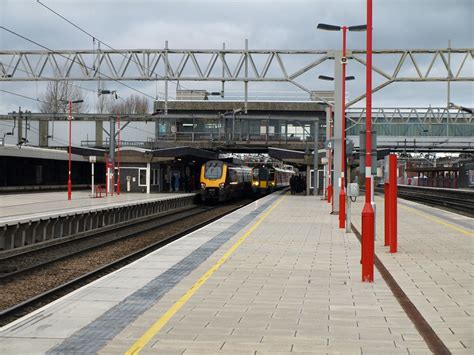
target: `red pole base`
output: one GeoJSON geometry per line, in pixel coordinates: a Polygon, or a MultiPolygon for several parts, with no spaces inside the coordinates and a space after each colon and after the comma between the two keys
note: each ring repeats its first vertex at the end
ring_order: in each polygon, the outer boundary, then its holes
{"type": "Polygon", "coordinates": [[[389,228],[390,232],[390,237],[389,241],[390,245],[390,253],[397,253],[397,223],[398,225],[397,216],[397,156],[394,154],[390,154],[389,159],[390,178],[389,187],[389,205],[390,203],[389,212],[389,218],[390,224],[389,228]]]}
{"type": "Polygon", "coordinates": [[[362,211],[362,282],[373,282],[374,278],[374,224],[375,220],[374,211],[370,202],[366,202],[362,211]]]}
{"type": "Polygon", "coordinates": [[[346,206],[346,194],[343,186],[342,186],[340,191],[339,200],[339,228],[345,228],[346,216],[346,210],[345,212],[346,206]]]}
{"type": "Polygon", "coordinates": [[[329,185],[328,188],[328,203],[331,203],[332,197],[332,185],[329,185]]]}
{"type": "Polygon", "coordinates": [[[71,200],[72,198],[72,183],[70,179],[68,179],[68,200],[71,200]]]}
{"type": "Polygon", "coordinates": [[[384,187],[384,246],[389,246],[390,244],[390,229],[389,231],[390,225],[389,209],[390,204],[389,199],[390,199],[389,192],[389,184],[385,182],[384,187]]]}

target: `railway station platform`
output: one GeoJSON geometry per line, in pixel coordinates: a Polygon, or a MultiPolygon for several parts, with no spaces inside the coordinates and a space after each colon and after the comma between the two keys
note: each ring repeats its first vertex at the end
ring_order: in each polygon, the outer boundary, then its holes
{"type": "Polygon", "coordinates": [[[0,199],[0,251],[12,250],[51,240],[55,240],[88,232],[102,230],[107,227],[132,220],[147,217],[161,212],[193,205],[195,193],[155,193],[149,194],[129,193],[99,198],[91,198],[89,191],[75,191],[71,200],[67,200],[67,192],[49,192],[14,194],[2,195],[0,199]]]}
{"type": "MultiPolygon", "coordinates": [[[[399,215],[399,253],[390,255],[383,246],[383,223],[378,220],[377,255],[409,299],[401,300],[376,268],[374,283],[361,283],[360,243],[354,234],[338,228],[338,216],[329,214],[329,205],[318,197],[273,194],[256,201],[60,299],[0,329],[0,353],[15,354],[37,353],[164,354],[306,354],[419,354],[440,353],[469,354],[473,352],[473,297],[474,285],[472,272],[473,238],[472,220],[400,200],[399,215]],[[414,318],[401,303],[412,302],[420,314],[414,318]],[[442,348],[433,348],[433,336],[438,337],[442,348]],[[420,325],[420,315],[429,325],[420,325]]],[[[354,226],[358,228],[361,202],[352,204],[354,226]]],[[[383,203],[379,202],[379,215],[383,215],[383,203]]]]}

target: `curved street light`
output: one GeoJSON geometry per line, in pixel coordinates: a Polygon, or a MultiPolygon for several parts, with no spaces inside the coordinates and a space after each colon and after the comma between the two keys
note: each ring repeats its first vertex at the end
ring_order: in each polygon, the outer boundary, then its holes
{"type": "MultiPolygon", "coordinates": [[[[339,199],[339,228],[344,228],[346,225],[346,202],[345,183],[346,157],[345,152],[346,148],[345,137],[346,124],[345,113],[345,102],[346,80],[353,80],[354,76],[346,77],[346,67],[347,63],[346,50],[346,38],[347,31],[353,31],[357,32],[366,31],[367,27],[366,25],[347,26],[343,26],[320,23],[316,27],[321,30],[332,31],[342,31],[343,36],[342,41],[342,56],[341,60],[342,70],[342,96],[341,125],[342,136],[341,159],[341,179],[339,199]]],[[[321,75],[319,79],[326,80],[333,80],[335,79],[327,76],[321,75]]]]}
{"type": "Polygon", "coordinates": [[[68,200],[72,200],[72,181],[71,177],[72,163],[72,104],[75,104],[84,102],[85,101],[81,99],[77,100],[73,100],[72,99],[68,100],[57,100],[65,103],[69,103],[69,115],[68,119],[69,123],[69,137],[68,158],[68,184],[67,182],[68,188],[68,200]]]}

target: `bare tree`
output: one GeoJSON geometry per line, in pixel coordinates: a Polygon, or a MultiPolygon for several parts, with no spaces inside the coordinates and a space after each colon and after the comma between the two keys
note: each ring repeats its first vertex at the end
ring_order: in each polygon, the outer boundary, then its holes
{"type": "Polygon", "coordinates": [[[133,94],[126,98],[113,104],[111,112],[115,114],[119,113],[122,114],[144,114],[148,113],[148,101],[145,97],[141,97],[133,94]]]}
{"type": "MultiPolygon", "coordinates": [[[[67,113],[69,109],[66,101],[73,100],[84,100],[84,94],[82,90],[74,86],[73,87],[69,81],[53,81],[48,83],[45,93],[40,95],[40,99],[39,110],[43,113],[67,113]]],[[[75,105],[75,112],[83,112],[87,109],[87,105],[84,103],[79,103],[75,105]]]]}
{"type": "Polygon", "coordinates": [[[114,104],[111,97],[107,95],[99,95],[98,99],[96,103],[96,112],[100,114],[105,114],[112,113],[112,111],[114,104]]]}

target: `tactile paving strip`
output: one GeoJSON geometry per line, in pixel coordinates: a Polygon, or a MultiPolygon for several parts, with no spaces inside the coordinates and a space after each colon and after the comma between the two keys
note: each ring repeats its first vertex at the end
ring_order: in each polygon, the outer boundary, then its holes
{"type": "Polygon", "coordinates": [[[161,297],[195,269],[225,243],[243,229],[255,218],[276,200],[279,196],[272,196],[268,201],[244,216],[235,223],[195,250],[182,260],[116,305],[85,327],[81,329],[47,352],[47,354],[84,353],[97,353],[110,340],[112,339],[142,314],[154,305],[161,297]]]}

